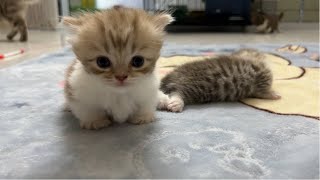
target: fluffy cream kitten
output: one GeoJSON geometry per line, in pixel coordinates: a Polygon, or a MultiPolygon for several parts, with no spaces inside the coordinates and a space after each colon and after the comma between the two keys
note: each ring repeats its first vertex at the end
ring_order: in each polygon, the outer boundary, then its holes
{"type": "Polygon", "coordinates": [[[65,94],[67,105],[75,116],[79,119],[81,127],[87,129],[99,129],[107,126],[114,122],[122,123],[127,121],[134,124],[141,124],[153,121],[159,95],[165,98],[168,98],[159,92],[159,83],[156,76],[155,69],[156,62],[160,55],[160,50],[163,44],[164,28],[174,19],[168,14],[161,14],[151,15],[142,10],[120,7],[114,7],[114,8],[100,12],[84,14],[77,18],[69,17],[64,17],[64,24],[73,30],[75,36],[71,39],[72,48],[77,58],[69,67],[66,74],[66,81],[65,94]]]}

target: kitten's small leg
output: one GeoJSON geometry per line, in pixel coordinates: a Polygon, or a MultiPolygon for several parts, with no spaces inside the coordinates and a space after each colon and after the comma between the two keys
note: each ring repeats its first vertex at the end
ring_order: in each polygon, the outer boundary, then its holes
{"type": "Polygon", "coordinates": [[[109,126],[111,123],[112,122],[108,119],[104,110],[87,106],[79,104],[80,103],[72,103],[72,106],[70,103],[69,106],[73,114],[79,119],[81,128],[86,129],[95,129],[95,130],[103,128],[109,126]]]}
{"type": "Polygon", "coordinates": [[[254,97],[257,98],[265,99],[276,100],[281,99],[281,96],[276,93],[275,91],[271,90],[270,91],[261,93],[258,93],[254,94],[254,97]]]}
{"type": "Polygon", "coordinates": [[[138,112],[128,119],[128,122],[133,124],[137,124],[136,125],[149,123],[155,120],[155,115],[154,117],[155,109],[148,107],[143,107],[145,108],[141,108],[138,112]]]}
{"type": "Polygon", "coordinates": [[[18,29],[15,27],[14,27],[11,32],[7,35],[7,38],[8,40],[12,40],[17,34],[18,33],[18,29]]]}
{"type": "Polygon", "coordinates": [[[169,96],[165,94],[161,91],[159,89],[158,94],[158,100],[157,109],[160,110],[166,110],[170,99],[169,100],[169,96]]]}
{"type": "Polygon", "coordinates": [[[21,22],[19,26],[19,31],[21,36],[20,37],[20,41],[23,42],[27,41],[28,39],[28,32],[26,23],[24,19],[23,18],[20,20],[21,22]]]}
{"type": "Polygon", "coordinates": [[[26,23],[23,17],[21,16],[20,16],[13,20],[14,24],[13,22],[14,27],[18,32],[19,30],[20,36],[20,41],[23,42],[27,41],[28,40],[28,36],[27,27],[26,23]]]}
{"type": "Polygon", "coordinates": [[[169,111],[176,112],[182,112],[184,107],[184,102],[182,97],[177,93],[172,93],[170,96],[170,98],[167,108],[169,111]]]}

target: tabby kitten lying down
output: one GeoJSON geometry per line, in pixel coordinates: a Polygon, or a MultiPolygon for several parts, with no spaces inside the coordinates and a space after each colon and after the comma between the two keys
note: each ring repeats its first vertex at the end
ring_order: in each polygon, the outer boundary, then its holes
{"type": "Polygon", "coordinates": [[[78,18],[68,17],[64,17],[64,24],[74,31],[74,38],[71,40],[72,48],[77,58],[69,67],[67,71],[65,90],[65,97],[67,106],[79,120],[82,128],[89,129],[99,129],[110,125],[112,121],[120,123],[127,121],[134,124],[148,123],[154,120],[154,115],[159,97],[165,97],[159,90],[159,82],[156,77],[155,68],[156,61],[159,57],[161,48],[163,43],[164,30],[165,26],[173,20],[171,16],[167,14],[148,15],[145,11],[117,6],[109,10],[93,13],[84,14],[78,18]]]}
{"type": "Polygon", "coordinates": [[[271,71],[263,60],[264,56],[260,52],[253,50],[243,50],[230,55],[225,55],[216,57],[208,58],[205,60],[185,64],[177,68],[162,79],[160,88],[165,94],[169,95],[169,101],[162,101],[158,106],[159,109],[166,109],[173,112],[181,112],[186,104],[204,103],[222,101],[237,101],[248,97],[268,99],[279,99],[280,97],[271,89],[272,83],[272,75],[271,71]]]}

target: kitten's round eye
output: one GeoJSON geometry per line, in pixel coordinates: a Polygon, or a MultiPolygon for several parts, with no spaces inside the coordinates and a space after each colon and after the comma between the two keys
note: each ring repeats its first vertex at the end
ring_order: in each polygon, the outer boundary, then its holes
{"type": "Polygon", "coordinates": [[[109,60],[110,59],[104,56],[99,56],[96,60],[97,65],[101,68],[105,69],[111,66],[111,61],[109,60]]]}
{"type": "Polygon", "coordinates": [[[134,56],[131,61],[131,65],[134,67],[138,68],[142,66],[143,66],[144,62],[144,58],[141,56],[134,56]]]}

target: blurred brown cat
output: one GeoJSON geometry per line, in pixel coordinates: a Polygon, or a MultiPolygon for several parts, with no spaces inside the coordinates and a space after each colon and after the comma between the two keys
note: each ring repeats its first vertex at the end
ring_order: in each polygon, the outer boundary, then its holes
{"type": "MultiPolygon", "coordinates": [[[[24,42],[28,40],[28,31],[25,18],[26,12],[29,5],[33,4],[38,2],[38,0],[0,0],[0,22],[3,21],[7,21],[12,27],[12,28],[11,32],[7,35],[7,40],[12,40],[19,32],[20,34],[20,41],[24,42]]],[[[4,28],[2,23],[0,28],[4,28]]]]}
{"type": "Polygon", "coordinates": [[[256,29],[258,33],[272,33],[275,31],[279,32],[279,23],[283,17],[284,15],[284,13],[282,12],[278,15],[273,14],[273,15],[260,12],[253,11],[252,13],[251,11],[251,20],[252,24],[256,26],[256,29]]]}

